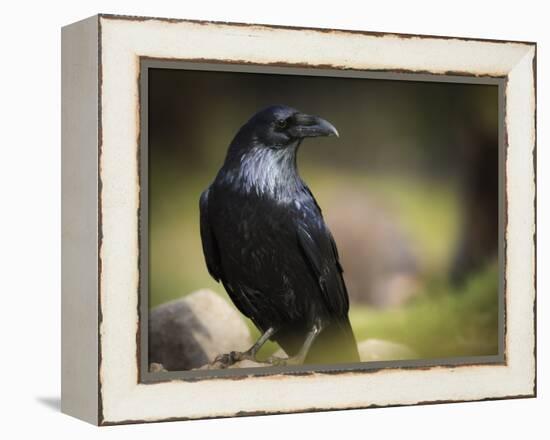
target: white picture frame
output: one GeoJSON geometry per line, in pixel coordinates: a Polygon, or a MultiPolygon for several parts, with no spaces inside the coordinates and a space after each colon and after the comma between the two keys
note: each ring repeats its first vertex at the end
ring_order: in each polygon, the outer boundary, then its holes
{"type": "Polygon", "coordinates": [[[536,45],[532,43],[407,35],[150,18],[98,15],[63,28],[62,37],[62,411],[96,425],[341,409],[527,397],[536,396],[535,272],[536,246],[535,204],[536,200],[536,45]],[[501,363],[394,367],[355,371],[312,372],[305,374],[248,375],[244,378],[216,377],[194,380],[174,379],[152,383],[142,382],[140,372],[140,207],[142,203],[140,183],[140,63],[142,59],[222,63],[234,66],[262,66],[370,72],[499,79],[503,81],[504,133],[504,244],[504,357],[501,363]]]}

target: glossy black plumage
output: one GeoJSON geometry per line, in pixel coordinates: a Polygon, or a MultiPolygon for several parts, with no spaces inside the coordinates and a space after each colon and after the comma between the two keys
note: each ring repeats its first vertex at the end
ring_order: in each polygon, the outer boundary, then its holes
{"type": "Polygon", "coordinates": [[[296,155],[303,138],[337,133],[332,125],[319,118],[308,116],[286,106],[274,106],[259,112],[239,130],[230,146],[224,163],[213,182],[200,197],[201,235],[206,263],[211,276],[222,283],[237,308],[263,332],[272,326],[278,330],[272,337],[290,356],[297,355],[313,325],[319,325],[322,329],[308,351],[305,363],[358,362],[356,342],[348,319],[349,302],[335,243],[312,193],[299,176],[296,163],[296,155]]]}

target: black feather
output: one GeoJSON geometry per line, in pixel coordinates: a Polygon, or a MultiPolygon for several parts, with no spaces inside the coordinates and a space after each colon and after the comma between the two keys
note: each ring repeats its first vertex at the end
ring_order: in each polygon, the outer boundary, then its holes
{"type": "Polygon", "coordinates": [[[280,330],[272,337],[291,356],[297,353],[314,324],[321,323],[322,330],[309,351],[306,362],[354,362],[359,360],[355,338],[348,319],[349,301],[334,240],[324,221],[319,207],[311,192],[299,176],[296,165],[296,154],[303,137],[336,133],[334,127],[319,118],[311,117],[284,106],[276,106],[259,113],[243,126],[231,144],[224,164],[213,183],[202,195],[200,201],[201,238],[207,267],[213,278],[222,283],[236,307],[262,331],[274,327],[280,330]]]}

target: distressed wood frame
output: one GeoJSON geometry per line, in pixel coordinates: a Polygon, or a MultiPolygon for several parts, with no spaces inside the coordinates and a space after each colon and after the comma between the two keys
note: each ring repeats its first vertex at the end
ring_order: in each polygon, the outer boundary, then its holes
{"type": "Polygon", "coordinates": [[[62,411],[98,425],[356,408],[525,397],[536,395],[536,249],[536,44],[530,43],[359,32],[99,15],[65,27],[62,33],[62,212],[63,232],[62,255],[62,411]],[[139,174],[140,142],[139,75],[142,58],[321,69],[500,78],[505,81],[505,302],[505,361],[499,364],[455,365],[290,374],[251,375],[247,377],[143,383],[140,379],[139,303],[140,265],[140,178],[139,174]]]}

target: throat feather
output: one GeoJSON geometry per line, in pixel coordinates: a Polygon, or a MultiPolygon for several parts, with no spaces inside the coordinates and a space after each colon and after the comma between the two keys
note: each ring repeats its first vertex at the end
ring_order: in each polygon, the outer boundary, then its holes
{"type": "Polygon", "coordinates": [[[281,202],[290,201],[294,199],[303,186],[297,170],[296,159],[296,154],[297,146],[275,149],[263,147],[254,147],[243,155],[240,159],[240,163],[236,173],[234,183],[242,190],[248,193],[255,193],[259,196],[266,196],[274,198],[281,202]]]}

